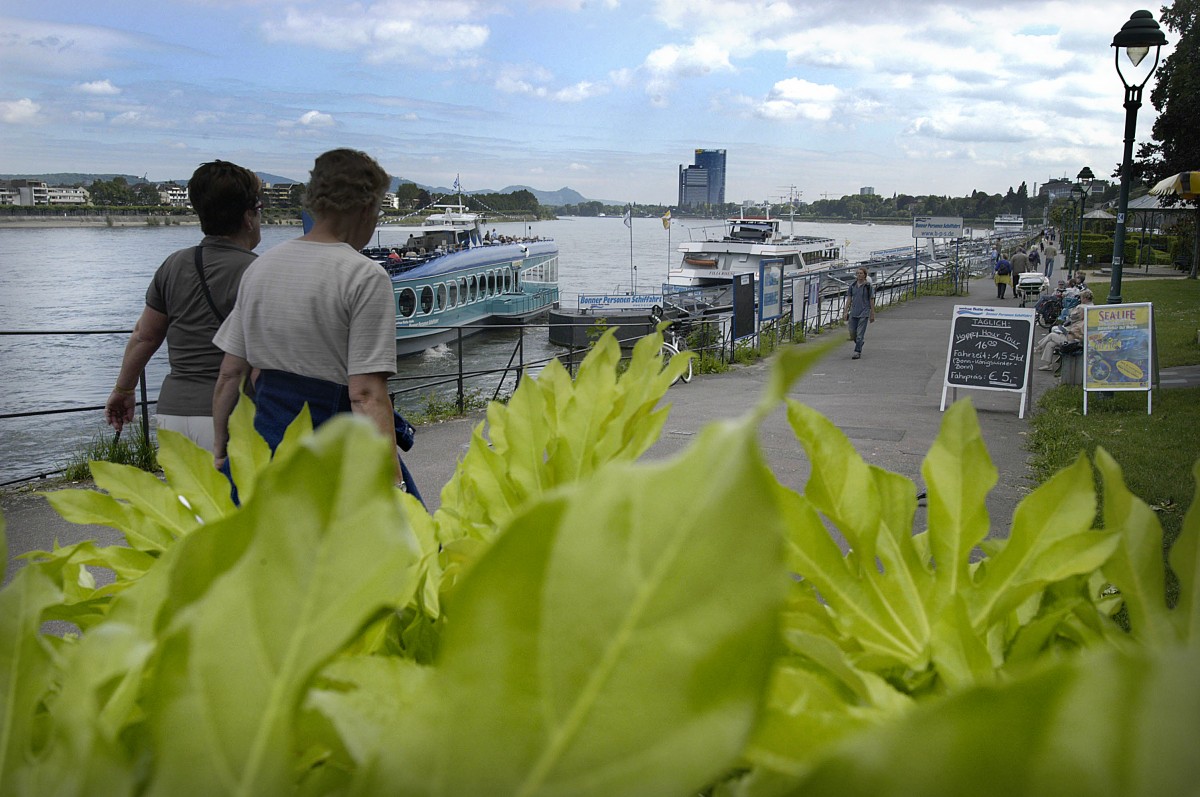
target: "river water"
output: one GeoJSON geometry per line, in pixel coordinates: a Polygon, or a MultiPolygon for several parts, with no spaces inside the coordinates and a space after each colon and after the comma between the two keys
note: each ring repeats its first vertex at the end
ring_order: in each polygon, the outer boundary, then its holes
{"type": "MultiPolygon", "coordinates": [[[[201,235],[197,226],[0,229],[0,330],[42,333],[108,331],[120,334],[45,334],[0,336],[0,414],[102,406],[114,381],[129,331],[144,305],[145,289],[156,268],[170,252],[196,243],[201,235]]],[[[718,221],[674,220],[668,232],[657,218],[632,219],[632,234],[619,217],[561,219],[528,224],[498,223],[487,225],[506,235],[529,234],[554,238],[560,248],[560,282],[562,307],[573,308],[579,293],[614,293],[628,290],[632,280],[640,292],[656,292],[665,278],[668,265],[679,256],[673,249],[692,236],[703,237],[702,227],[720,226],[718,221]]],[[[26,418],[0,418],[0,484],[58,470],[88,441],[106,433],[101,410],[26,418]]],[[[794,223],[795,234],[828,236],[842,242],[849,260],[863,259],[873,251],[913,244],[909,226],[794,223]]],[[[470,371],[502,366],[512,355],[519,332],[506,330],[473,335],[464,346],[465,367],[470,371]]],[[[397,361],[400,374],[442,374],[455,369],[458,355],[451,345],[397,361]]],[[[544,327],[526,330],[524,356],[527,363],[562,352],[548,342],[544,327]]],[[[154,400],[167,369],[165,345],[147,367],[149,397],[154,400]]],[[[300,234],[298,227],[265,226],[259,252],[300,234]]],[[[378,235],[379,244],[407,238],[407,228],[384,228],[378,235]]],[[[468,385],[489,395],[499,376],[468,385]]]]}

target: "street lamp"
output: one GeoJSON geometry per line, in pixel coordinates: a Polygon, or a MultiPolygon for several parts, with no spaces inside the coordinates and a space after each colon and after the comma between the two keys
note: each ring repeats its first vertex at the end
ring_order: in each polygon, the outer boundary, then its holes
{"type": "Polygon", "coordinates": [[[1094,175],[1090,167],[1085,166],[1078,175],[1079,184],[1071,189],[1072,193],[1079,192],[1080,196],[1079,205],[1079,212],[1076,241],[1074,269],[1075,273],[1080,270],[1082,258],[1082,227],[1087,197],[1090,192],[1094,175]]]}
{"type": "Polygon", "coordinates": [[[1072,251],[1072,246],[1074,242],[1069,234],[1069,226],[1074,220],[1077,201],[1074,195],[1074,188],[1067,199],[1067,212],[1064,217],[1062,241],[1064,260],[1064,267],[1067,272],[1066,276],[1070,278],[1072,259],[1074,255],[1072,251]]]}
{"type": "Polygon", "coordinates": [[[1133,13],[1114,38],[1111,46],[1115,48],[1115,66],[1125,88],[1124,104],[1126,115],[1123,158],[1120,171],[1121,179],[1117,219],[1115,233],[1109,296],[1107,300],[1109,304],[1122,303],[1121,284],[1125,237],[1125,223],[1128,201],[1131,163],[1137,112],[1140,107],[1143,88],[1159,62],[1161,47],[1167,43],[1165,36],[1150,11],[1140,10],[1133,13]],[[1120,51],[1125,50],[1133,67],[1138,67],[1149,52],[1154,47],[1155,60],[1140,82],[1131,83],[1121,70],[1120,51]]]}

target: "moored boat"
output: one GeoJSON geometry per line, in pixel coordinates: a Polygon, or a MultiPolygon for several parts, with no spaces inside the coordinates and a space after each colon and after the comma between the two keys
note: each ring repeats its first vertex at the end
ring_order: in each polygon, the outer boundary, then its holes
{"type": "Polygon", "coordinates": [[[700,228],[695,231],[705,235],[704,239],[684,242],[677,249],[683,256],[678,264],[668,270],[668,285],[695,287],[729,284],[737,274],[751,273],[757,276],[762,261],[782,262],[785,275],[803,270],[810,271],[842,262],[841,247],[834,238],[819,236],[785,235],[780,230],[781,219],[768,216],[748,217],[744,215],[727,219],[719,234],[713,235],[710,228],[700,228]]]}
{"type": "Polygon", "coordinates": [[[994,233],[1001,234],[1020,233],[1024,231],[1025,225],[1023,217],[1017,214],[1001,214],[994,217],[993,228],[994,233]]]}
{"type": "Polygon", "coordinates": [[[534,236],[494,238],[482,230],[483,217],[460,204],[434,206],[439,212],[430,215],[421,226],[409,228],[381,227],[378,236],[381,245],[363,251],[383,264],[391,274],[395,299],[397,356],[412,354],[450,340],[477,332],[489,325],[518,324],[544,314],[558,303],[558,248],[553,240],[534,236]],[[403,243],[382,244],[383,236],[395,229],[409,235],[403,243]]]}

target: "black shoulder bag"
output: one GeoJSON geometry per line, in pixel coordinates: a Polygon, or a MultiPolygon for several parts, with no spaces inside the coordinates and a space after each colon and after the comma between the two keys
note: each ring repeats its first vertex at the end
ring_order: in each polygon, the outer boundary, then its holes
{"type": "Polygon", "coordinates": [[[202,259],[202,246],[197,245],[194,251],[194,263],[199,282],[203,291],[207,303],[219,322],[225,321],[225,314],[221,313],[215,304],[205,277],[202,259]]]}

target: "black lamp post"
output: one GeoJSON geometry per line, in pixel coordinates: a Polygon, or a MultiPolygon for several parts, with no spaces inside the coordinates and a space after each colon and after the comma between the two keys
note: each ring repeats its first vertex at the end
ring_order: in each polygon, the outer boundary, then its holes
{"type": "Polygon", "coordinates": [[[1079,210],[1075,251],[1074,256],[1074,271],[1079,272],[1082,262],[1082,227],[1087,198],[1091,188],[1091,181],[1095,178],[1091,168],[1085,166],[1078,174],[1079,184],[1072,188],[1072,193],[1079,192],[1079,210]]]}
{"type": "Polygon", "coordinates": [[[1069,226],[1074,221],[1077,204],[1073,188],[1071,194],[1067,200],[1068,203],[1067,212],[1064,217],[1062,241],[1064,260],[1064,267],[1067,273],[1066,276],[1069,278],[1072,266],[1072,259],[1074,255],[1072,251],[1072,245],[1075,243],[1069,233],[1069,226]]]}
{"type": "Polygon", "coordinates": [[[1161,47],[1167,43],[1165,36],[1150,11],[1140,10],[1133,13],[1129,20],[1115,36],[1111,46],[1115,48],[1115,66],[1125,88],[1124,104],[1126,115],[1123,158],[1120,171],[1121,179],[1117,219],[1115,233],[1109,296],[1107,300],[1109,304],[1122,303],[1121,283],[1125,238],[1125,223],[1128,201],[1131,163],[1137,112],[1140,107],[1143,88],[1159,62],[1161,47]],[[1125,50],[1133,67],[1138,66],[1153,47],[1155,60],[1140,82],[1132,83],[1126,78],[1121,69],[1120,56],[1121,50],[1125,50]]]}

